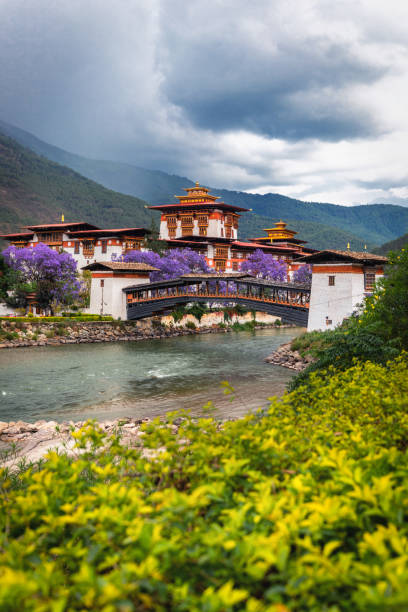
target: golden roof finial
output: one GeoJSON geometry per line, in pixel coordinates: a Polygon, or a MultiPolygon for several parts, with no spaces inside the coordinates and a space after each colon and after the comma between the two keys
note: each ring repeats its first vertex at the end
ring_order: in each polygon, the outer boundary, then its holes
{"type": "Polygon", "coordinates": [[[364,248],[365,252],[367,250],[367,246],[365,243],[364,248]]]}
{"type": "Polygon", "coordinates": [[[195,186],[198,187],[199,187],[199,183],[200,182],[196,181],[195,186]]]}
{"type": "Polygon", "coordinates": [[[61,218],[61,222],[64,223],[65,220],[64,215],[62,212],[61,218]]]}
{"type": "Polygon", "coordinates": [[[348,242],[347,245],[347,249],[350,250],[350,242],[348,242]]]}

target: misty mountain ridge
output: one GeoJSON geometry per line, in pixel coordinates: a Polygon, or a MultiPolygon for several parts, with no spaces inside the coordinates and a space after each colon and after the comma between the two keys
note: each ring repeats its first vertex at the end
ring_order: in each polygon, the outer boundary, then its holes
{"type": "MultiPolygon", "coordinates": [[[[228,203],[252,209],[253,213],[243,213],[240,223],[240,238],[245,238],[263,235],[263,228],[268,227],[281,218],[288,222],[310,245],[316,248],[345,248],[348,241],[353,249],[362,249],[366,243],[369,248],[396,238],[403,232],[408,230],[408,209],[401,206],[381,204],[360,205],[347,207],[334,204],[302,201],[278,194],[268,194],[262,195],[209,187],[212,191],[228,203]]],[[[153,204],[158,203],[174,202],[174,194],[180,194],[184,188],[195,184],[190,179],[156,170],[150,170],[124,163],[104,160],[93,160],[71,153],[42,141],[30,133],[0,121],[0,130],[24,146],[47,159],[71,168],[81,175],[115,192],[111,197],[119,197],[122,193],[153,204]]],[[[151,218],[150,211],[143,210],[143,214],[139,214],[140,206],[135,206],[135,215],[132,225],[138,225],[151,218]]],[[[116,226],[123,225],[128,215],[118,214],[116,226]]]]}

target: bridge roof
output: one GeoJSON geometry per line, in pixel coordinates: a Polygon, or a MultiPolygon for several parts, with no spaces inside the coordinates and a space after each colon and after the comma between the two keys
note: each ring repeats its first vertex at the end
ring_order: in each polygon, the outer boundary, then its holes
{"type": "Polygon", "coordinates": [[[296,261],[303,261],[307,263],[322,263],[331,262],[329,263],[338,262],[356,263],[367,264],[384,264],[388,262],[388,258],[380,255],[369,253],[365,251],[361,252],[356,252],[349,250],[342,250],[326,249],[328,250],[319,251],[310,255],[304,256],[296,261]]]}
{"type": "Polygon", "coordinates": [[[246,273],[238,273],[208,274],[187,274],[171,280],[165,280],[129,286],[123,288],[124,293],[137,290],[144,290],[166,288],[181,286],[196,282],[208,281],[227,280],[236,281],[243,284],[249,284],[257,286],[274,287],[285,289],[295,289],[299,291],[310,291],[310,284],[299,284],[271,281],[250,276],[246,273]]]}
{"type": "Polygon", "coordinates": [[[158,269],[148,264],[140,262],[105,262],[94,262],[81,268],[84,270],[89,270],[93,271],[100,270],[125,271],[158,271],[158,269]]]}

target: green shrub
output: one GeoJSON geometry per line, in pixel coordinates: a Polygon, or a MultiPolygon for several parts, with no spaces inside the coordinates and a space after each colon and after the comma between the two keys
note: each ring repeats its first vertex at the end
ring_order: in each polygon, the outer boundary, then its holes
{"type": "Polygon", "coordinates": [[[308,389],[303,387],[279,400],[273,398],[269,410],[221,425],[211,418],[191,419],[187,413],[169,413],[166,424],[158,418],[144,426],[144,446],[150,458],[143,457],[141,448],[125,448],[116,437],[108,442],[99,427],[86,426],[74,435],[81,450],[74,459],[51,451],[46,463],[15,477],[4,471],[0,478],[0,609],[5,611],[116,610],[157,610],[231,612],[297,612],[312,611],[343,612],[400,611],[408,609],[408,526],[407,515],[408,459],[408,367],[405,357],[384,366],[367,362],[335,375],[327,381],[313,373],[308,389]]]}
{"type": "Polygon", "coordinates": [[[171,312],[171,316],[172,316],[175,323],[176,323],[180,322],[186,313],[186,310],[184,306],[180,306],[176,308],[171,312]]]}
{"type": "Polygon", "coordinates": [[[193,316],[200,322],[203,315],[207,313],[208,313],[209,309],[205,303],[197,302],[192,305],[187,309],[185,310],[185,314],[190,314],[193,316]]]}
{"type": "Polygon", "coordinates": [[[231,327],[234,331],[238,332],[239,331],[252,331],[255,329],[256,323],[253,319],[244,323],[234,322],[232,326],[231,327]]]}
{"type": "MultiPolygon", "coordinates": [[[[73,314],[69,317],[58,316],[36,317],[34,321],[43,322],[69,322],[69,320],[76,321],[110,321],[114,320],[112,316],[108,315],[77,314],[73,315],[73,314]]],[[[0,321],[13,322],[28,322],[32,323],[34,319],[26,317],[12,317],[14,318],[0,316],[0,321]]]]}
{"type": "Polygon", "coordinates": [[[14,340],[15,339],[19,338],[19,336],[17,332],[6,332],[5,334],[5,338],[10,341],[14,340]]]}
{"type": "Polygon", "coordinates": [[[192,321],[187,321],[184,328],[192,330],[196,330],[197,328],[196,324],[192,321]]]}
{"type": "Polygon", "coordinates": [[[45,332],[45,336],[48,338],[53,338],[55,336],[55,332],[54,329],[50,329],[45,332]]]}

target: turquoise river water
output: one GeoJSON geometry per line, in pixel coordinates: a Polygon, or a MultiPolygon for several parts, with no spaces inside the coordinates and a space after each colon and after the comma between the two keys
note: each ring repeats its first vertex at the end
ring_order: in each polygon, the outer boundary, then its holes
{"type": "Polygon", "coordinates": [[[289,370],[263,362],[264,358],[281,344],[304,331],[299,328],[267,329],[248,332],[186,336],[157,340],[12,349],[0,351],[0,421],[52,419],[58,422],[90,418],[109,420],[122,416],[149,417],[181,408],[191,409],[193,414],[200,414],[202,406],[211,400],[216,408],[215,414],[224,417],[233,417],[268,405],[267,397],[282,394],[293,373],[289,370]],[[237,389],[233,400],[224,395],[220,383],[226,379],[237,389]]]}

